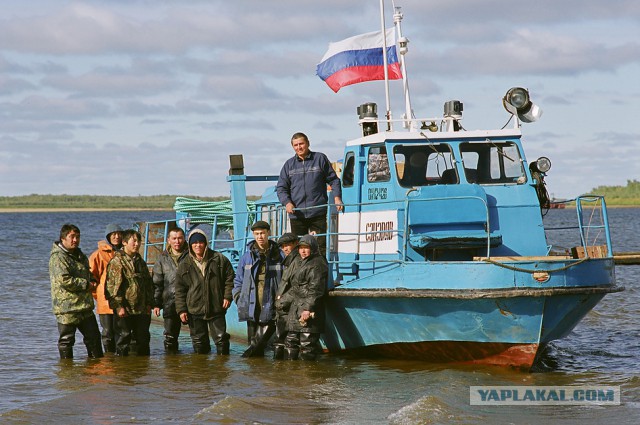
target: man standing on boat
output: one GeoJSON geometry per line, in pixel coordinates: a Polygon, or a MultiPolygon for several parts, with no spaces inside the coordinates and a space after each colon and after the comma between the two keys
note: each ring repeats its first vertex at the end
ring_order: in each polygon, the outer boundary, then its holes
{"type": "Polygon", "coordinates": [[[275,242],[269,240],[270,230],[270,224],[264,221],[257,221],[251,227],[253,234],[254,240],[248,243],[246,251],[239,261],[234,282],[233,296],[237,305],[239,321],[246,321],[248,342],[250,346],[243,356],[264,356],[264,347],[275,330],[275,308],[274,304],[276,292],[282,275],[282,267],[283,255],[275,242]]]}
{"type": "Polygon", "coordinates": [[[177,352],[179,347],[178,340],[182,323],[175,307],[175,280],[179,263],[183,262],[188,256],[188,250],[183,229],[176,227],[168,231],[168,245],[166,249],[159,257],[155,263],[153,269],[154,299],[155,303],[154,308],[154,313],[157,318],[160,314],[160,308],[163,312],[164,330],[164,346],[166,351],[171,352],[177,352]]]}
{"type": "Polygon", "coordinates": [[[76,329],[82,333],[89,357],[96,358],[103,357],[103,352],[101,344],[100,331],[93,311],[94,304],[91,292],[97,284],[92,278],[87,257],[79,248],[80,240],[80,231],[78,227],[72,224],[64,224],[60,231],[59,240],[53,243],[50,255],[49,268],[53,311],[56,317],[59,334],[58,347],[61,360],[73,358],[73,349],[76,329]]]}
{"type": "Polygon", "coordinates": [[[193,229],[188,236],[189,257],[179,263],[175,283],[175,307],[183,323],[188,323],[194,351],[199,354],[208,354],[211,350],[209,331],[213,338],[219,355],[228,355],[230,346],[229,340],[230,336],[226,331],[226,312],[231,304],[234,275],[233,267],[227,257],[209,248],[205,233],[199,229],[193,229]]]}
{"type": "Polygon", "coordinates": [[[105,228],[106,240],[102,240],[98,242],[98,248],[89,256],[89,263],[92,276],[99,283],[92,294],[97,304],[96,309],[99,317],[99,321],[102,328],[102,343],[105,352],[115,353],[116,331],[116,321],[112,310],[109,306],[104,293],[107,274],[106,271],[108,263],[114,256],[116,251],[122,248],[122,230],[120,226],[116,224],[110,224],[105,228]]]}
{"type": "Polygon", "coordinates": [[[117,318],[118,336],[116,344],[116,355],[125,356],[129,354],[132,336],[135,333],[137,348],[137,354],[146,356],[150,355],[150,334],[149,330],[153,303],[153,282],[146,263],[138,252],[141,242],[141,234],[133,229],[124,230],[122,237],[123,245],[122,250],[117,251],[107,267],[106,289],[105,295],[117,318]]]}
{"type": "MultiPolygon", "coordinates": [[[[331,186],[337,211],[342,211],[341,188],[340,181],[325,154],[309,151],[310,143],[307,136],[303,133],[298,132],[292,136],[291,143],[295,153],[293,157],[286,161],[281,170],[276,188],[279,201],[285,206],[290,219],[292,232],[298,236],[309,234],[325,234],[327,230],[327,185],[331,186]]],[[[320,252],[324,256],[326,242],[324,236],[320,236],[318,241],[320,252]]]]}

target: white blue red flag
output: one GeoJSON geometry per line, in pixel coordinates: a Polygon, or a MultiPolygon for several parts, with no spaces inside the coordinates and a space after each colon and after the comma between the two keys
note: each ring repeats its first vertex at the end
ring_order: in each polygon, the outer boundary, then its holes
{"type": "MultiPolygon", "coordinates": [[[[336,94],[341,87],[367,81],[384,80],[383,37],[381,30],[352,37],[330,44],[328,50],[317,67],[316,73],[336,94]]],[[[401,79],[402,75],[395,42],[395,32],[393,28],[386,30],[387,40],[388,79],[401,79]]]]}

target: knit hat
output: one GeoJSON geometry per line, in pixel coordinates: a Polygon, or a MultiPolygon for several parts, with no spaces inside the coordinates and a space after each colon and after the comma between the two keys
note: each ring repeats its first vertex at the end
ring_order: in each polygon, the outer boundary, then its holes
{"type": "Polygon", "coordinates": [[[117,224],[111,223],[112,224],[108,224],[105,231],[105,236],[107,239],[108,241],[110,233],[118,232],[122,232],[122,228],[117,224]]]}
{"type": "Polygon", "coordinates": [[[197,242],[204,242],[206,245],[207,241],[206,236],[200,231],[196,231],[192,233],[191,233],[189,237],[189,245],[190,245],[197,242]]]}
{"type": "Polygon", "coordinates": [[[298,242],[298,238],[295,234],[291,233],[285,233],[277,240],[278,245],[281,245],[291,243],[298,242]]]}
{"type": "Polygon", "coordinates": [[[265,221],[259,220],[261,221],[257,221],[251,226],[251,230],[253,231],[259,229],[271,230],[270,229],[270,224],[265,221]]]}

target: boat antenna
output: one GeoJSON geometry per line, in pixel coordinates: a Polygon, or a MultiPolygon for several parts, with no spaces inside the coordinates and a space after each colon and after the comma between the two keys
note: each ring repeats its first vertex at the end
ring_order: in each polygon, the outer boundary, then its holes
{"type": "Polygon", "coordinates": [[[411,104],[408,79],[406,68],[405,55],[408,51],[408,44],[409,40],[405,37],[402,34],[401,22],[403,18],[401,7],[395,7],[395,1],[392,0],[392,4],[394,9],[394,24],[396,28],[399,48],[401,68],[403,83],[403,89],[405,101],[405,119],[404,126],[410,130],[412,129],[412,118],[414,118],[411,104]]]}
{"type": "Polygon", "coordinates": [[[392,131],[390,99],[388,67],[387,45],[386,34],[385,22],[384,5],[384,0],[380,0],[380,5],[381,25],[383,45],[383,62],[384,70],[385,90],[386,110],[385,114],[387,122],[387,131],[392,131]]]}

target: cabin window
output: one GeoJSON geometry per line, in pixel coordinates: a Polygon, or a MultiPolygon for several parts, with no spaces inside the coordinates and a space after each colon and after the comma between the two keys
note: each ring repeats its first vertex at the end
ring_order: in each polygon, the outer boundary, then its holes
{"type": "Polygon", "coordinates": [[[367,182],[386,182],[390,181],[390,170],[386,148],[387,147],[371,147],[369,150],[367,164],[367,182]]]}
{"type": "Polygon", "coordinates": [[[512,142],[495,142],[488,140],[486,142],[472,143],[462,143],[460,146],[465,172],[465,178],[470,183],[486,184],[505,183],[520,184],[526,182],[526,176],[524,171],[523,162],[516,144],[512,142]]]}
{"type": "Polygon", "coordinates": [[[342,173],[342,187],[349,187],[353,186],[354,182],[354,174],[355,160],[355,156],[353,152],[347,152],[344,162],[344,169],[342,173]]]}
{"type": "Polygon", "coordinates": [[[459,180],[455,167],[455,162],[450,145],[444,144],[417,145],[399,145],[394,147],[394,158],[400,185],[404,187],[411,187],[441,184],[457,184],[459,180]]]}

